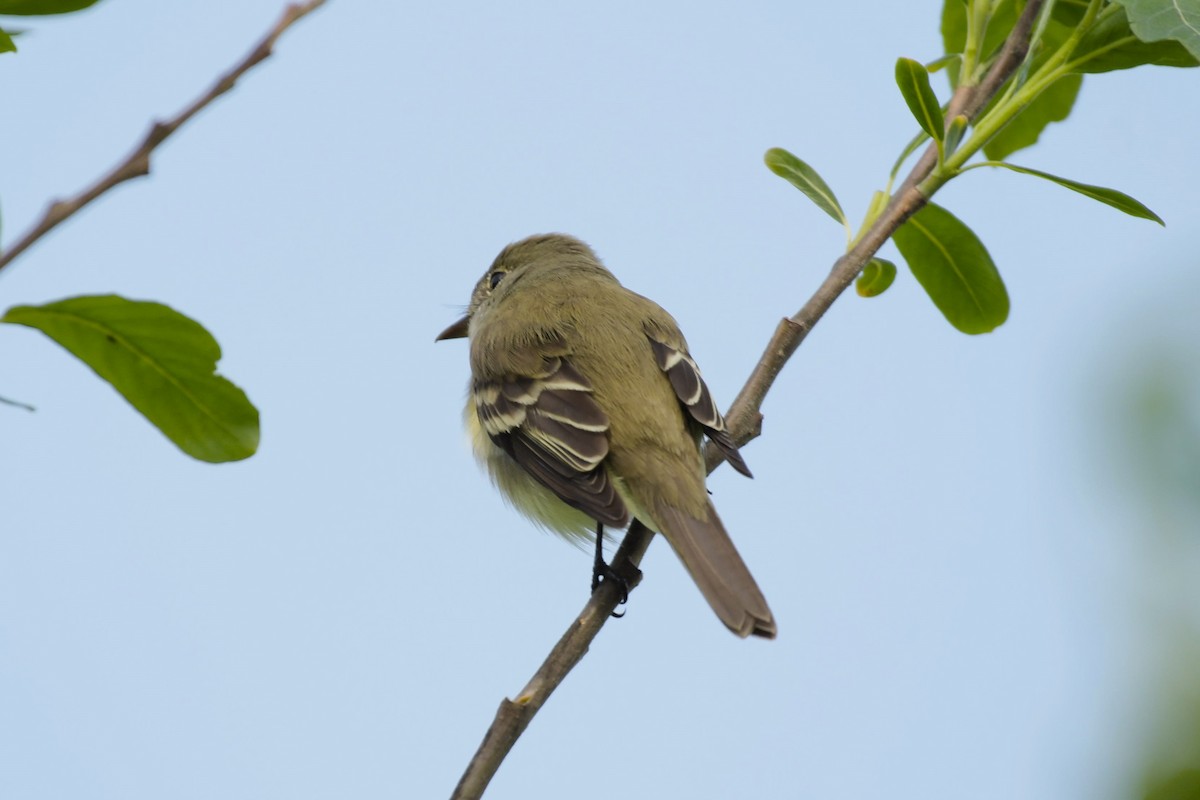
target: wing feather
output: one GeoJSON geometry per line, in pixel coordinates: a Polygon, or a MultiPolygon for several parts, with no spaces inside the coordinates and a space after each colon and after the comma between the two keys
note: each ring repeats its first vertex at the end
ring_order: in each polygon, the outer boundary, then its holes
{"type": "Polygon", "coordinates": [[[474,392],[477,414],[488,436],[534,478],[569,505],[612,527],[625,527],[631,518],[603,463],[608,454],[609,419],[592,395],[592,385],[562,356],[546,358],[537,375],[517,376],[476,383],[474,392]]]}
{"type": "Polygon", "coordinates": [[[665,343],[648,332],[648,337],[658,365],[667,376],[680,402],[734,469],[748,477],[753,476],[726,428],[725,422],[701,376],[698,366],[685,349],[665,343]]]}

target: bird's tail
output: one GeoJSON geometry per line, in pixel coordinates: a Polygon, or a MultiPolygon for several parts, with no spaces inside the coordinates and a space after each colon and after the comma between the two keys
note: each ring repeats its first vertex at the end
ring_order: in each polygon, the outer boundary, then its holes
{"type": "Polygon", "coordinates": [[[752,635],[773,639],[776,634],[776,623],[764,597],[725,529],[712,504],[707,502],[708,520],[701,520],[664,503],[658,503],[652,510],[660,529],[717,615],[728,628],[741,637],[752,635]]]}

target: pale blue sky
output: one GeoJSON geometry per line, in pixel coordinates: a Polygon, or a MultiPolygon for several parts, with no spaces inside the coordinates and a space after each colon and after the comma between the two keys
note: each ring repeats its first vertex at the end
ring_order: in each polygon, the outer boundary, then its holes
{"type": "MultiPolygon", "coordinates": [[[[937,58],[939,3],[645,3],[402,4],[335,0],[284,37],[276,56],[157,153],[153,178],[124,186],[70,222],[0,277],[0,306],[106,292],[162,301],[202,321],[223,344],[222,372],[245,388],[263,414],[262,450],[246,463],[213,467],[185,458],[83,367],[33,330],[0,328],[0,394],[38,406],[36,415],[0,407],[4,521],[0,529],[0,797],[18,799],[447,797],[503,697],[517,692],[587,598],[589,559],[509,511],[474,465],[459,426],[467,366],[463,343],[433,343],[502,245],[534,232],[567,231],[589,241],[626,285],[655,299],[677,317],[716,396],[728,405],[780,318],[802,305],[844,245],[841,230],[760,162],[767,147],[784,146],[817,166],[856,220],[915,127],[891,80],[895,57],[937,58]]],[[[949,328],[906,272],[881,299],[842,298],[803,345],[766,402],[765,435],[744,450],[754,482],[722,469],[710,480],[716,504],[776,612],[778,641],[741,641],[725,632],[661,541],[650,549],[643,584],[522,739],[494,782],[489,798],[956,798],[1045,800],[1119,798],[1140,758],[1154,660],[1131,588],[1142,555],[1137,512],[1107,440],[1113,376],[1157,330],[1194,332],[1198,191],[1196,72],[1150,69],[1087,78],[1075,116],[1014,161],[1132,193],[1168,221],[1164,229],[1023,176],[974,172],[939,195],[985,241],[1008,283],[1014,311],[998,333],[971,339],[949,328]]],[[[91,12],[33,25],[18,55],[0,57],[6,108],[0,163],[5,242],[26,227],[50,197],[76,190],[127,152],[153,117],[174,113],[246,50],[277,17],[276,0],[106,0],[91,12]]]]}

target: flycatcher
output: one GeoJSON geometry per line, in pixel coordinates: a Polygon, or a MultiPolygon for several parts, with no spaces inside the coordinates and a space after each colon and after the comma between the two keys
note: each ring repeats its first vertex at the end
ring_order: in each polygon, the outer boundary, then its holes
{"type": "Polygon", "coordinates": [[[603,526],[625,528],[634,517],[666,538],[721,621],[739,636],[775,637],[777,627],[765,599],[730,539],[707,493],[700,441],[705,434],[738,472],[750,476],[674,319],[657,304],[624,288],[585,243],[564,234],[534,236],[505,247],[475,287],[465,317],[444,330],[436,339],[470,337],[471,382],[465,419],[476,456],[511,503],[534,521],[569,538],[602,540],[603,526]]]}

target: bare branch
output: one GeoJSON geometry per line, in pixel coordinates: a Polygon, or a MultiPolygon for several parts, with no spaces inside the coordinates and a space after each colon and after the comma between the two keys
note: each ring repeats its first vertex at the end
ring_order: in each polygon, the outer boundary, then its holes
{"type": "MultiPolygon", "coordinates": [[[[915,165],[884,211],[852,249],[836,260],[829,274],[806,304],[793,316],[782,319],[753,372],[726,416],[727,427],[740,446],[761,434],[761,404],[779,373],[809,332],[897,228],[929,200],[917,188],[937,164],[937,145],[931,145],[915,165]]],[[[617,603],[616,587],[605,582],[594,592],[587,605],[516,700],[504,700],[481,745],[456,788],[451,800],[474,800],[481,797],[494,773],[538,710],[586,652],[617,603]]],[[[1000,89],[1021,63],[1028,48],[1033,24],[1044,0],[1030,0],[992,67],[978,86],[960,88],[952,99],[946,121],[961,113],[972,119],[1000,89]]],[[[626,578],[641,577],[637,567],[654,534],[635,520],[612,562],[626,578]]],[[[707,468],[710,473],[723,460],[715,447],[706,449],[707,468]]]]}
{"type": "MultiPolygon", "coordinates": [[[[492,724],[454,791],[451,800],[472,800],[481,796],[502,762],[533,717],[574,666],[583,658],[596,635],[618,605],[619,593],[616,583],[605,581],[598,586],[581,613],[556,644],[541,667],[514,700],[503,699],[492,724]]],[[[637,566],[649,545],[654,534],[635,519],[612,561],[613,567],[632,590],[640,580],[641,573],[637,566]]]]}
{"type": "Polygon", "coordinates": [[[9,248],[0,255],[0,271],[51,230],[100,196],[123,182],[149,174],[151,154],[164,141],[200,111],[231,89],[244,74],[271,55],[276,42],[283,33],[297,21],[324,4],[325,0],[310,0],[303,3],[294,3],[287,6],[278,21],[244,58],[225,73],[202,95],[176,116],[164,122],[155,121],[144,138],[127,158],[90,186],[71,198],[51,202],[41,219],[9,248]]]}

